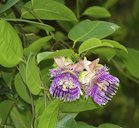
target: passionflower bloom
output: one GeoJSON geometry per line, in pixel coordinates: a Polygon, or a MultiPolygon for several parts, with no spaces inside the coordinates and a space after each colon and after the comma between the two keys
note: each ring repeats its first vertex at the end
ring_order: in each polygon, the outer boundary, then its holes
{"type": "Polygon", "coordinates": [[[95,102],[99,105],[104,105],[116,94],[119,84],[119,80],[118,78],[114,76],[109,73],[109,69],[107,67],[100,64],[97,63],[99,63],[99,59],[97,59],[92,62],[89,61],[85,59],[84,62],[84,66],[86,70],[87,71],[83,71],[80,73],[79,80],[82,84],[82,88],[84,89],[86,97],[87,99],[90,95],[94,101],[95,102]]]}
{"type": "Polygon", "coordinates": [[[54,96],[56,98],[58,98],[65,101],[74,101],[80,98],[81,91],[80,84],[78,80],[78,75],[81,70],[83,70],[83,62],[81,61],[75,64],[69,59],[65,59],[64,57],[60,57],[58,58],[54,58],[55,62],[57,66],[56,68],[50,70],[50,75],[53,80],[49,91],[50,91],[50,94],[54,96]]]}

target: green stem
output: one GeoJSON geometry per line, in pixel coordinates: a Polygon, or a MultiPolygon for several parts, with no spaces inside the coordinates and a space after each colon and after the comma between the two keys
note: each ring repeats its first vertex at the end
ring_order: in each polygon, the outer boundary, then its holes
{"type": "Polygon", "coordinates": [[[44,91],[45,91],[45,95],[46,95],[49,101],[53,101],[52,100],[50,96],[49,92],[46,88],[44,91]]]}
{"type": "Polygon", "coordinates": [[[49,88],[46,88],[47,86],[45,88],[44,83],[42,82],[41,86],[42,85],[41,88],[43,90],[43,93],[44,93],[45,105],[47,105],[46,101],[47,101],[47,98],[48,98],[49,101],[51,101],[52,100],[49,94],[49,88]],[[47,96],[47,97],[46,97],[47,96]]]}
{"type": "Polygon", "coordinates": [[[36,15],[34,12],[33,5],[33,0],[32,3],[32,9],[30,10],[25,7],[22,7],[28,12],[41,23],[43,23],[41,19],[37,16],[36,15]]]}
{"type": "Polygon", "coordinates": [[[77,19],[81,18],[80,17],[80,9],[79,5],[79,3],[80,5],[79,0],[76,0],[76,11],[77,19]]]}
{"type": "Polygon", "coordinates": [[[59,42],[62,42],[67,48],[71,48],[71,46],[67,43],[62,40],[59,42]]]}
{"type": "Polygon", "coordinates": [[[47,94],[45,93],[48,93],[44,90],[43,94],[44,92],[44,98],[45,108],[47,105],[47,101],[46,103],[47,100],[47,96],[46,98],[47,94]]]}
{"type": "MultiPolygon", "coordinates": [[[[46,108],[47,105],[47,94],[46,90],[44,86],[44,85],[43,81],[41,84],[42,86],[44,98],[44,102],[46,108]]],[[[48,98],[49,100],[49,97],[48,98]]]]}
{"type": "Polygon", "coordinates": [[[76,44],[76,41],[74,41],[73,44],[72,49],[74,49],[76,44]]]}
{"type": "MultiPolygon", "coordinates": [[[[25,22],[26,23],[40,25],[45,26],[45,24],[41,21],[37,22],[23,19],[11,19],[1,18],[7,21],[20,22],[25,22]]],[[[47,35],[50,35],[52,33],[49,34],[48,30],[47,32],[46,30],[47,35]]]]}
{"type": "Polygon", "coordinates": [[[31,102],[32,106],[32,117],[31,128],[34,128],[35,115],[35,111],[34,100],[32,94],[30,93],[31,100],[32,104],[31,102]]]}
{"type": "MultiPolygon", "coordinates": [[[[44,24],[42,20],[34,13],[33,4],[33,0],[32,1],[32,11],[29,10],[24,7],[25,10],[27,11],[35,18],[41,23],[44,24]]],[[[50,35],[48,31],[46,31],[47,35],[50,35]]]]}
{"type": "Polygon", "coordinates": [[[8,21],[19,22],[23,22],[33,24],[44,25],[45,27],[45,24],[43,23],[41,23],[33,21],[22,19],[12,19],[2,18],[0,18],[5,20],[8,21]]]}

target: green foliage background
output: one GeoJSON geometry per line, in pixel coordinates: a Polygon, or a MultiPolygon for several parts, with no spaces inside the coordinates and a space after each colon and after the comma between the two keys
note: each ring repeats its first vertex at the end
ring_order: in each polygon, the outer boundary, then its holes
{"type": "Polygon", "coordinates": [[[85,0],[15,0],[2,0],[0,4],[0,75],[0,127],[5,128],[85,128],[121,128],[139,128],[139,72],[139,42],[138,38],[139,34],[139,1],[137,0],[85,0]],[[49,78],[49,69],[52,68],[53,62],[53,57],[60,56],[70,57],[75,61],[86,56],[91,60],[98,57],[102,58],[100,63],[108,65],[112,74],[116,75],[120,80],[120,86],[117,94],[106,106],[101,107],[95,104],[91,99],[87,100],[83,98],[76,102],[70,103],[66,103],[53,99],[48,92],[51,82],[49,78]]]}

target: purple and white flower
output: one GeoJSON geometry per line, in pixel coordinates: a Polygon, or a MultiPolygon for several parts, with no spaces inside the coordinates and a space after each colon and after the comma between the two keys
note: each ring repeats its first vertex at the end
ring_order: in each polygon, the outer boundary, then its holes
{"type": "Polygon", "coordinates": [[[85,59],[84,62],[84,66],[86,70],[87,71],[82,71],[79,76],[79,80],[82,84],[82,87],[85,92],[86,97],[87,99],[90,95],[94,101],[95,102],[100,105],[104,105],[116,94],[119,84],[119,80],[118,78],[114,76],[109,73],[109,69],[107,67],[100,64],[97,63],[99,63],[99,59],[97,59],[92,62],[89,61],[85,59]]]}
{"type": "Polygon", "coordinates": [[[69,101],[74,101],[80,98],[80,96],[82,93],[81,89],[84,90],[86,99],[87,98],[90,97],[99,105],[105,105],[108,101],[112,99],[113,95],[115,95],[118,89],[119,83],[119,79],[109,73],[109,69],[107,67],[100,64],[99,63],[99,59],[97,59],[91,62],[86,59],[86,58],[82,61],[77,62],[79,63],[74,64],[70,59],[66,59],[63,57],[57,57],[59,58],[54,58],[56,66],[56,67],[50,70],[50,77],[53,79],[52,82],[50,89],[50,94],[54,96],[55,98],[59,98],[60,100],[69,101]]]}
{"type": "Polygon", "coordinates": [[[75,64],[70,60],[70,61],[65,59],[64,57],[59,57],[54,59],[57,66],[56,68],[50,70],[50,74],[51,78],[53,78],[51,86],[49,92],[50,90],[50,94],[54,96],[55,98],[59,98],[60,100],[69,101],[74,101],[80,98],[81,92],[81,88],[80,84],[78,80],[78,75],[81,70],[83,70],[83,62],[81,61],[75,64]]]}

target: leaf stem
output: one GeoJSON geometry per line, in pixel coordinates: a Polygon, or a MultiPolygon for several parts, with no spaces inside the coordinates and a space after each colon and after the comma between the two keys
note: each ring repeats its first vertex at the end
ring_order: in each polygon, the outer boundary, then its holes
{"type": "Polygon", "coordinates": [[[61,40],[60,42],[62,42],[67,48],[71,48],[71,46],[67,43],[65,41],[61,40]]]}
{"type": "Polygon", "coordinates": [[[41,83],[41,86],[42,84],[41,88],[43,92],[44,96],[45,108],[47,105],[47,101],[46,103],[47,99],[50,101],[52,100],[49,94],[49,90],[48,86],[45,86],[43,80],[41,83]]]}
{"type": "Polygon", "coordinates": [[[47,89],[44,87],[44,83],[42,81],[41,84],[42,85],[41,88],[43,90],[44,100],[45,108],[47,105],[47,97],[49,101],[50,100],[52,100],[48,97],[47,93],[47,89]]]}
{"type": "MultiPolygon", "coordinates": [[[[44,98],[46,99],[46,95],[48,99],[50,102],[52,100],[49,94],[49,89],[48,89],[43,86],[43,87],[40,88],[43,90],[44,94],[44,98]]],[[[46,105],[46,102],[45,103],[46,105]]],[[[45,100],[45,101],[46,101],[46,100],[45,100]]]]}
{"type": "Polygon", "coordinates": [[[30,10],[25,7],[22,7],[28,12],[41,23],[43,23],[43,21],[37,16],[36,15],[34,12],[33,5],[33,0],[32,3],[32,9],[30,10]]]}
{"type": "Polygon", "coordinates": [[[76,40],[75,42],[74,40],[72,48],[74,49],[76,44],[76,40]]]}

